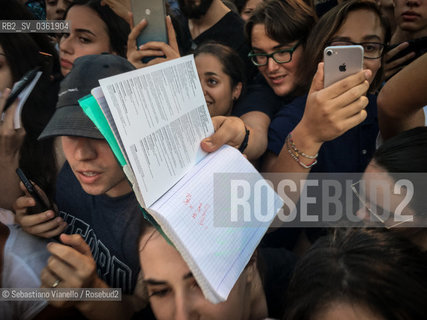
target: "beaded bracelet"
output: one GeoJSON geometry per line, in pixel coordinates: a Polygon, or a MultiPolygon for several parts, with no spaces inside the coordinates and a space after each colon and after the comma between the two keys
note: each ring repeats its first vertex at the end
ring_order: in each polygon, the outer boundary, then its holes
{"type": "Polygon", "coordinates": [[[298,150],[294,143],[293,139],[292,138],[292,133],[291,131],[288,135],[287,139],[288,139],[290,143],[292,148],[297,154],[309,159],[317,159],[318,155],[318,153],[315,153],[317,154],[313,156],[305,154],[304,152],[298,150]]]}
{"type": "Polygon", "coordinates": [[[317,165],[317,159],[316,159],[312,162],[310,164],[306,164],[301,161],[296,155],[292,153],[291,149],[290,149],[287,144],[287,149],[292,158],[301,166],[304,168],[309,169],[315,165],[316,163],[317,165]]]}
{"type": "Polygon", "coordinates": [[[300,155],[303,155],[299,153],[298,154],[298,149],[294,149],[289,146],[290,141],[289,136],[288,136],[285,142],[286,146],[288,152],[295,161],[301,166],[306,169],[310,169],[312,167],[316,164],[317,164],[317,154],[316,157],[312,162],[308,164],[303,163],[300,159],[300,155]]]}

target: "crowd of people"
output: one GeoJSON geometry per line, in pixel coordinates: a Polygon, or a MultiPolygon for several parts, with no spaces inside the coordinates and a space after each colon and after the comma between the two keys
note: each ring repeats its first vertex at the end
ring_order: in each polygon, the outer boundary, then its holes
{"type": "Polygon", "coordinates": [[[426,189],[427,131],[424,109],[427,105],[427,2],[423,0],[228,0],[166,0],[168,43],[152,41],[138,46],[135,40],[148,24],[146,20],[133,22],[131,0],[2,0],[0,4],[0,20],[68,20],[71,28],[67,33],[0,33],[0,281],[3,288],[122,288],[122,301],[82,301],[74,300],[0,301],[0,319],[318,319],[424,319],[427,314],[427,223],[426,189]],[[214,152],[225,144],[238,148],[257,169],[270,175],[297,174],[301,181],[316,173],[339,173],[358,174],[364,183],[386,176],[388,185],[381,195],[388,205],[354,189],[362,207],[356,214],[362,222],[358,227],[308,228],[299,227],[271,229],[262,240],[225,302],[213,304],[206,299],[189,267],[177,249],[146,219],[125,175],[103,135],[81,109],[77,100],[91,93],[100,79],[174,59],[189,54],[193,54],[204,97],[216,131],[200,143],[205,152],[214,152]],[[324,85],[325,66],[323,56],[325,47],[360,45],[363,51],[363,69],[328,86],[324,85]],[[36,66],[43,73],[21,110],[19,129],[15,124],[19,98],[5,111],[6,101],[14,84],[36,66]],[[21,167],[50,206],[42,212],[14,172],[21,167]],[[407,184],[403,195],[395,187],[404,177],[413,185],[412,200],[403,213],[413,218],[400,221],[394,216],[410,192],[407,184]]]}

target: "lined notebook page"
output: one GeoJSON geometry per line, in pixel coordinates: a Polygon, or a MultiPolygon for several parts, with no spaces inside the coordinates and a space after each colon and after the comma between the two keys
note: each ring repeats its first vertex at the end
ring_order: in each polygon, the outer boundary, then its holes
{"type": "MultiPolygon", "coordinates": [[[[242,155],[237,149],[224,145],[220,150],[207,156],[201,161],[161,198],[149,208],[155,218],[181,254],[201,287],[207,299],[214,303],[218,303],[226,300],[230,291],[248,262],[258,244],[272,221],[252,223],[250,227],[214,227],[214,206],[216,211],[226,212],[230,211],[230,204],[226,201],[214,201],[214,173],[249,173],[257,175],[259,179],[263,179],[257,171],[242,155]]],[[[275,210],[281,207],[283,203],[279,196],[275,194],[274,203],[268,204],[268,210],[275,210]]],[[[215,219],[215,225],[221,222],[215,219]]],[[[227,219],[225,214],[222,218],[227,219]]],[[[226,225],[226,221],[222,221],[226,225]]]]}

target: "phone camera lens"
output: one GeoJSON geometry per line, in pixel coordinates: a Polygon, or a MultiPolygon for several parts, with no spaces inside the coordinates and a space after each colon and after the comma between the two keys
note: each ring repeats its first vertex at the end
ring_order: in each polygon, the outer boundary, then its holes
{"type": "Polygon", "coordinates": [[[332,50],[329,50],[325,53],[329,56],[331,56],[333,54],[332,50]]]}

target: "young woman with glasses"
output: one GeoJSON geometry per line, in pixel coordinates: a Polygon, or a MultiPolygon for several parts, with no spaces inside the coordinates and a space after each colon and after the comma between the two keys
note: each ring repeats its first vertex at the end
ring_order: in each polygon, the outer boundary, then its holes
{"type": "MultiPolygon", "coordinates": [[[[298,97],[281,108],[275,116],[269,128],[267,153],[263,164],[264,170],[271,172],[298,172],[307,174],[311,172],[363,172],[371,159],[375,149],[378,130],[376,96],[367,92],[374,92],[382,78],[382,50],[390,35],[387,25],[381,17],[380,12],[375,3],[361,0],[352,0],[343,3],[332,9],[319,20],[307,40],[302,59],[298,83],[309,83],[314,76],[309,94],[298,97]],[[362,45],[365,49],[364,70],[324,88],[323,79],[323,52],[326,47],[332,45],[349,45],[355,43],[362,45]]],[[[306,233],[312,242],[319,235],[312,231],[306,233]]],[[[270,239],[281,238],[280,229],[274,234],[269,235],[270,239]]],[[[321,199],[317,199],[317,212],[323,210],[321,199]]]]}
{"type": "Polygon", "coordinates": [[[266,2],[258,6],[256,10],[245,26],[246,33],[251,43],[251,49],[249,57],[267,83],[278,97],[283,97],[297,94],[301,85],[298,82],[298,75],[302,66],[300,61],[305,48],[307,39],[314,24],[314,14],[311,9],[301,1],[297,0],[285,1],[275,1],[266,2]]]}
{"type": "Polygon", "coordinates": [[[365,95],[367,91],[373,94],[382,80],[382,55],[385,43],[389,40],[390,32],[375,3],[357,0],[353,0],[338,5],[323,16],[316,25],[307,41],[302,59],[305,63],[299,78],[300,83],[308,83],[315,74],[311,94],[317,78],[320,89],[315,97],[312,95],[300,97],[278,112],[270,125],[268,151],[264,168],[269,171],[290,172],[297,165],[302,172],[363,172],[375,151],[375,143],[378,132],[376,96],[372,94],[365,95]],[[358,75],[351,76],[334,84],[327,88],[323,88],[323,72],[316,71],[317,64],[322,61],[324,48],[328,46],[360,44],[364,49],[364,65],[366,80],[362,78],[358,86],[348,90],[337,88],[358,75]],[[295,166],[289,166],[293,162],[295,166]]]}
{"type": "Polygon", "coordinates": [[[354,1],[337,6],[333,11],[320,19],[317,26],[310,36],[304,58],[306,63],[303,72],[302,81],[308,81],[315,75],[317,64],[323,59],[323,49],[328,46],[361,45],[364,49],[364,68],[372,70],[372,78],[369,79],[370,85],[370,92],[375,92],[383,79],[383,56],[385,45],[389,42],[391,35],[388,23],[381,14],[381,12],[378,6],[367,1],[360,0],[354,1]]]}
{"type": "MultiPolygon", "coordinates": [[[[246,95],[234,106],[233,115],[240,117],[251,132],[248,145],[245,153],[250,161],[258,158],[265,152],[267,145],[267,131],[272,118],[282,104],[282,98],[298,95],[303,92],[297,81],[297,76],[299,72],[300,60],[308,36],[315,22],[313,11],[301,0],[291,0],[287,1],[273,0],[259,4],[253,14],[247,22],[245,29],[246,34],[251,44],[252,49],[249,56],[253,64],[257,67],[260,74],[249,83],[246,95]]],[[[244,126],[239,126],[243,130],[244,126]]]]}

